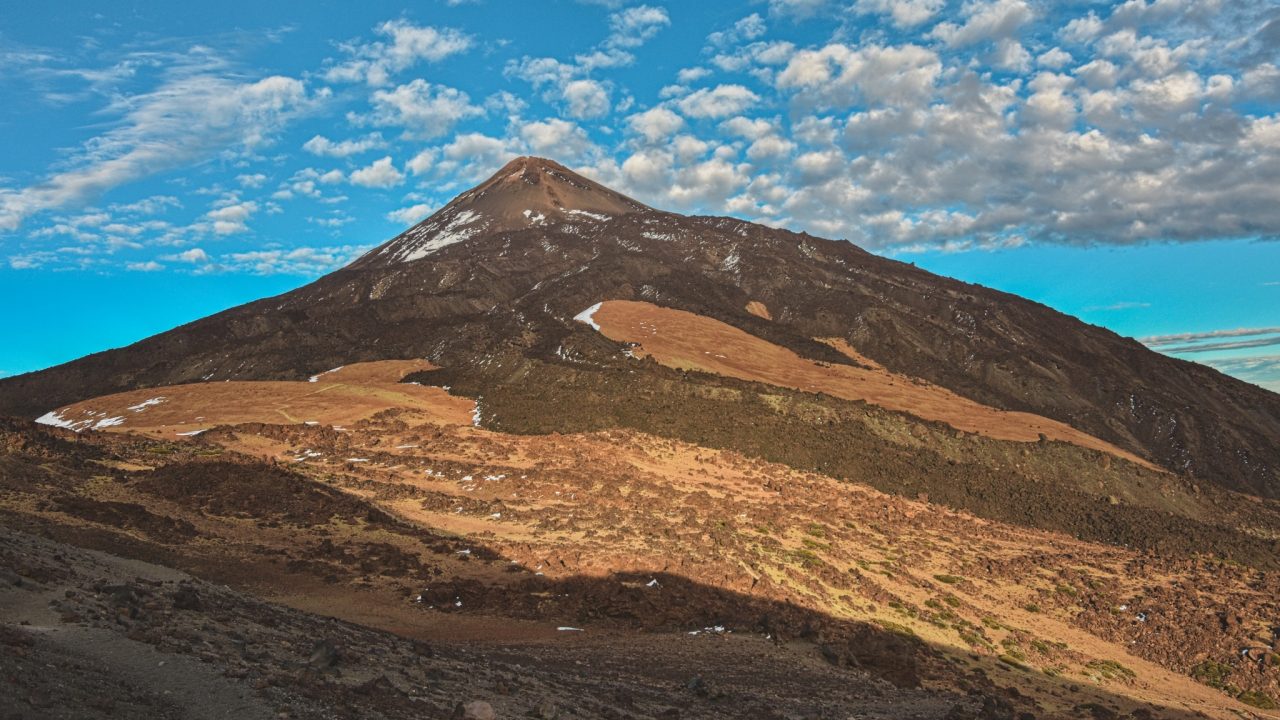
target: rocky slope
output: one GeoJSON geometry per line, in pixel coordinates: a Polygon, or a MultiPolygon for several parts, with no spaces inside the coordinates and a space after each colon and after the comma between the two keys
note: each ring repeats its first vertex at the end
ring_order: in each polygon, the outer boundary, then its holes
{"type": "MultiPolygon", "coordinates": [[[[143,428],[80,434],[23,423],[0,423],[0,679],[0,709],[38,717],[102,717],[134,710],[163,717],[287,715],[291,717],[451,717],[457,703],[486,702],[507,718],[554,709],[551,717],[630,718],[726,717],[1117,718],[1266,717],[1280,694],[1275,573],[1206,556],[1194,524],[1181,523],[1192,543],[1143,552],[980,519],[815,473],[632,431],[540,436],[497,433],[417,407],[382,410],[348,425],[239,423],[176,438],[143,428]]],[[[322,379],[315,392],[344,400],[322,379]]]]}
{"type": "Polygon", "coordinates": [[[818,361],[850,365],[849,357],[814,338],[841,338],[863,356],[894,373],[919,378],[988,406],[1038,414],[1081,430],[1182,475],[1266,497],[1280,497],[1280,397],[1202,366],[1155,354],[1135,342],[1016,297],[948,279],[835,242],[724,218],[686,217],[653,210],[545,160],[521,157],[420,224],[346,268],[293,292],[226,311],[121,349],[92,355],[59,367],[0,381],[0,412],[35,417],[67,403],[120,390],[184,382],[235,379],[297,379],[353,361],[426,357],[477,388],[517,386],[548,365],[605,368],[627,361],[620,348],[571,318],[602,299],[641,300],[714,318],[818,361]]]}

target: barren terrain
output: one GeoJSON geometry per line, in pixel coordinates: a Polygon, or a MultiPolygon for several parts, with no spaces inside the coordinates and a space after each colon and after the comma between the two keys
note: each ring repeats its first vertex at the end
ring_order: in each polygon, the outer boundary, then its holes
{"type": "MultiPolygon", "coordinates": [[[[346,369],[296,386],[316,389],[341,381],[346,390],[308,395],[308,414],[347,424],[244,421],[247,399],[295,397],[245,391],[244,383],[208,383],[201,392],[163,392],[167,402],[146,407],[189,421],[198,410],[211,429],[197,435],[164,436],[168,423],[125,423],[77,436],[62,430],[8,429],[3,506],[8,523],[80,545],[108,548],[224,583],[293,608],[484,656],[534,655],[553,665],[567,655],[601,653],[600,668],[629,655],[672,676],[652,696],[674,706],[682,683],[712,694],[754,692],[762,707],[798,702],[800,689],[784,674],[747,663],[706,691],[696,657],[710,637],[744,653],[784,653],[770,660],[858,678],[843,697],[809,685],[814,702],[875,712],[874,696],[919,705],[921,717],[941,717],[956,707],[977,717],[995,697],[1014,711],[1047,718],[1149,711],[1157,716],[1263,714],[1277,692],[1275,574],[1193,555],[1163,558],[986,520],[834,478],[626,429],[569,435],[510,435],[473,427],[468,401],[431,388],[400,385],[410,402],[351,421],[349,399],[376,395],[409,365],[346,369]],[[855,689],[878,678],[891,695],[855,689]],[[672,641],[686,660],[671,662],[672,641]]],[[[85,404],[100,413],[139,398],[119,396],[85,404]]],[[[627,710],[635,717],[659,716],[660,703],[627,710]]],[[[446,691],[461,700],[479,691],[464,685],[446,691]]],[[[629,694],[658,681],[641,674],[629,694]]],[[[449,709],[441,693],[431,706],[449,709]]]]}

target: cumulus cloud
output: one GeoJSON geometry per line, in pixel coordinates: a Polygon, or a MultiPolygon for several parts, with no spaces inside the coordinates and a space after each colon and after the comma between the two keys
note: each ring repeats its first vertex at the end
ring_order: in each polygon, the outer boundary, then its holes
{"type": "Polygon", "coordinates": [[[767,30],[767,26],[763,18],[757,13],[753,13],[733,23],[729,29],[711,33],[706,40],[713,46],[723,48],[754,40],[764,35],[767,30]]]}
{"type": "Polygon", "coordinates": [[[371,99],[372,113],[366,117],[352,116],[353,121],[403,128],[406,137],[418,139],[429,139],[445,135],[462,120],[483,115],[483,109],[472,104],[467,93],[451,87],[432,84],[419,78],[390,90],[379,90],[374,92],[371,99]]]}
{"type": "Polygon", "coordinates": [[[704,88],[691,93],[677,101],[677,105],[686,116],[697,118],[721,118],[740,113],[757,103],[760,99],[759,95],[744,86],[736,84],[724,84],[711,88],[704,88]]]}
{"type": "Polygon", "coordinates": [[[594,72],[628,66],[635,62],[633,51],[654,37],[670,20],[666,10],[660,7],[641,5],[614,12],[609,17],[610,33],[601,43],[587,52],[577,55],[570,61],[548,57],[525,57],[509,61],[504,68],[504,74],[527,81],[537,90],[542,90],[547,101],[559,102],[568,116],[577,119],[591,119],[603,117],[613,109],[612,83],[590,77],[594,72]]]}
{"type": "Polygon", "coordinates": [[[811,18],[831,8],[831,0],[768,0],[768,8],[771,15],[802,20],[811,18]]]}
{"type": "Polygon", "coordinates": [[[349,179],[352,184],[372,188],[389,188],[401,184],[405,178],[404,174],[396,168],[390,156],[385,156],[362,168],[356,170],[351,173],[349,179]]]}
{"type": "Polygon", "coordinates": [[[205,264],[210,262],[210,256],[202,249],[197,247],[175,254],[166,256],[162,259],[169,261],[196,264],[205,264]]]}
{"type": "Polygon", "coordinates": [[[388,219],[400,224],[408,226],[414,225],[428,217],[434,212],[434,207],[428,204],[416,204],[388,212],[386,216],[388,219]]]}
{"type": "Polygon", "coordinates": [[[312,154],[322,156],[342,158],[387,146],[380,134],[374,133],[361,137],[335,142],[321,135],[316,135],[303,144],[303,149],[312,154]]]}
{"type": "Polygon", "coordinates": [[[633,48],[642,45],[657,34],[663,28],[671,23],[666,10],[660,7],[641,5],[624,9],[611,15],[609,21],[611,33],[605,43],[608,46],[633,48]]]}
{"type": "Polygon", "coordinates": [[[945,7],[947,0],[857,0],[854,4],[855,11],[864,14],[876,14],[888,16],[897,28],[911,28],[922,24],[931,19],[945,7]]]}
{"type": "Polygon", "coordinates": [[[1034,18],[1034,13],[1026,0],[991,0],[986,2],[970,0],[963,7],[964,22],[960,24],[949,22],[939,23],[929,35],[953,47],[964,47],[983,42],[1010,39],[1026,24],[1034,18]]]}
{"type": "Polygon", "coordinates": [[[586,158],[596,150],[595,144],[591,142],[585,130],[574,123],[556,118],[526,123],[518,129],[520,136],[533,154],[558,157],[567,162],[576,162],[586,158]]]}
{"type": "Polygon", "coordinates": [[[793,93],[803,105],[819,108],[847,107],[859,102],[872,104],[917,105],[931,98],[943,68],[941,58],[932,50],[916,45],[855,47],[834,42],[820,49],[796,52],[778,75],[776,84],[780,90],[793,93]]]}
{"type": "Polygon", "coordinates": [[[244,233],[248,231],[247,220],[260,209],[255,201],[240,201],[236,199],[229,199],[224,201],[220,201],[215,208],[205,213],[204,218],[210,225],[213,232],[219,235],[228,235],[244,233]]]}
{"type": "Polygon", "coordinates": [[[222,256],[204,268],[204,272],[245,272],[262,275],[291,275],[312,277],[327,273],[348,264],[369,250],[370,246],[343,245],[345,246],[283,248],[231,253],[222,256]]]}
{"type": "Polygon", "coordinates": [[[524,149],[516,139],[495,137],[477,132],[459,134],[450,142],[441,148],[441,158],[436,167],[436,172],[451,179],[456,183],[455,187],[466,184],[473,184],[488,177],[513,157],[520,154],[524,149]]]}
{"type": "Polygon", "coordinates": [[[427,148],[418,153],[406,163],[406,169],[414,175],[423,175],[430,171],[435,165],[439,154],[438,148],[427,148]]]}
{"type": "Polygon", "coordinates": [[[331,63],[324,76],[328,82],[365,82],[375,87],[388,84],[392,75],[404,71],[420,62],[436,62],[468,50],[473,44],[472,37],[456,29],[418,26],[404,20],[393,20],[378,25],[374,30],[383,40],[362,44],[349,43],[342,46],[348,59],[331,63]]]}
{"type": "Polygon", "coordinates": [[[678,114],[665,107],[660,106],[629,116],[626,121],[634,131],[650,142],[656,142],[670,137],[683,128],[685,124],[685,119],[678,114]]]}
{"type": "Polygon", "coordinates": [[[568,81],[563,87],[562,93],[567,112],[571,117],[585,119],[601,117],[609,112],[611,108],[610,94],[603,84],[593,80],[585,79],[568,81]]]}

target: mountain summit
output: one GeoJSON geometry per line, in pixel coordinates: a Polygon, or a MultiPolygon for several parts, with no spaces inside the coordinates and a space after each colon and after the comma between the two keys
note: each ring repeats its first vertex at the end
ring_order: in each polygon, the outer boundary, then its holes
{"type": "Polygon", "coordinates": [[[551,160],[535,157],[519,157],[509,163],[480,185],[460,195],[431,216],[362,258],[360,263],[372,265],[418,260],[442,248],[481,234],[514,231],[574,219],[603,219],[652,209],[628,197],[588,179],[551,160]]]}
{"type": "MultiPolygon", "coordinates": [[[[0,380],[0,412],[35,418],[75,401],[143,387],[228,380],[301,380],[332,368],[360,361],[426,359],[446,371],[455,390],[482,397],[480,416],[485,424],[528,432],[630,426],[659,434],[708,433],[713,429],[685,425],[693,415],[649,397],[654,387],[675,387],[668,368],[634,357],[632,338],[612,338],[574,319],[603,301],[632,301],[717,322],[716,337],[747,343],[724,327],[770,344],[768,352],[836,367],[883,369],[891,408],[912,410],[900,388],[920,382],[950,393],[945,412],[919,411],[928,420],[963,415],[957,403],[978,403],[988,412],[1034,414],[1022,427],[1052,421],[1176,474],[1267,497],[1280,497],[1280,396],[1199,365],[1159,355],[1133,341],[1018,297],[941,277],[853,246],[725,217],[690,217],[655,210],[545,159],[519,157],[421,223],[350,265],[297,290],[226,311],[120,349],[100,353],[43,371],[0,380]],[[543,412],[540,407],[580,408],[594,401],[598,414],[543,412]]],[[[778,405],[729,404],[717,411],[752,420],[715,426],[718,445],[776,458],[805,446],[801,456],[823,468],[848,460],[850,451],[811,416],[790,415],[778,405]],[[787,437],[760,434],[772,421],[789,428],[787,437]]],[[[683,347],[674,367],[762,382],[713,347],[683,347]]],[[[790,382],[797,390],[821,394],[820,386],[790,382]]],[[[651,321],[635,316],[636,328],[651,328],[651,321]]],[[[741,388],[713,391],[737,398],[741,388]]]]}

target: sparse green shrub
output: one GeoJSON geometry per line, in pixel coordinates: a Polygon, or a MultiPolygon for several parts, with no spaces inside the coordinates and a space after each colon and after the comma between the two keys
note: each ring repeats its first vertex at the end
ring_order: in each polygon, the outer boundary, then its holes
{"type": "Polygon", "coordinates": [[[1098,659],[1088,662],[1084,667],[1095,672],[1103,678],[1107,680],[1122,679],[1132,679],[1137,675],[1130,669],[1115,661],[1098,659]]]}
{"type": "Polygon", "coordinates": [[[1219,689],[1225,689],[1227,685],[1227,680],[1233,669],[1228,665],[1211,660],[1205,660],[1191,669],[1191,677],[1204,684],[1219,689]]]}
{"type": "Polygon", "coordinates": [[[1244,691],[1237,695],[1237,700],[1248,705],[1262,709],[1274,710],[1275,709],[1280,709],[1280,705],[1275,700],[1265,693],[1258,691],[1244,691]]]}
{"type": "Polygon", "coordinates": [[[1016,669],[1025,671],[1029,669],[1022,661],[1008,654],[998,656],[998,661],[1016,669]]]}
{"type": "Polygon", "coordinates": [[[934,579],[946,584],[957,584],[964,581],[964,577],[946,574],[935,574],[934,579]]]}
{"type": "Polygon", "coordinates": [[[909,627],[891,621],[877,620],[876,622],[886,631],[906,637],[911,638],[917,637],[915,631],[909,627]]]}

